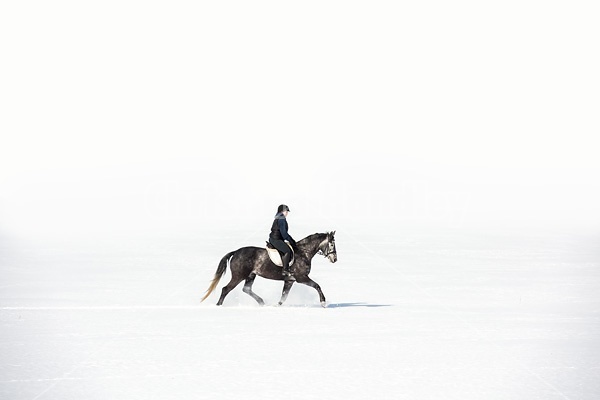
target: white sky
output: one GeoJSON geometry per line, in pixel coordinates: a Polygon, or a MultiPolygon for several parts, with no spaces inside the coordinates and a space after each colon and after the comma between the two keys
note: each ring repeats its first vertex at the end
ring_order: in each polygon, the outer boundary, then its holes
{"type": "Polygon", "coordinates": [[[276,205],[285,201],[299,217],[368,218],[384,213],[405,224],[484,224],[543,223],[597,227],[600,222],[597,144],[592,140],[599,134],[600,59],[597,50],[599,8],[592,2],[551,3],[524,1],[493,4],[433,2],[305,2],[293,5],[276,2],[170,2],[156,3],[119,1],[93,4],[76,2],[3,3],[0,7],[0,110],[0,230],[11,232],[112,229],[118,226],[200,222],[236,210],[235,218],[269,219],[276,205]]]}

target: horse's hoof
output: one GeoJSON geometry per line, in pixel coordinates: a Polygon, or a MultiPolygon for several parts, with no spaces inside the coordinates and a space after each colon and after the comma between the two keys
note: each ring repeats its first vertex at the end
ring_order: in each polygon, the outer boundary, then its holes
{"type": "Polygon", "coordinates": [[[322,303],[321,301],[321,305],[323,308],[327,308],[327,304],[324,300],[322,303]]]}
{"type": "Polygon", "coordinates": [[[279,302],[278,305],[278,306],[282,306],[283,304],[283,302],[279,302]]]}

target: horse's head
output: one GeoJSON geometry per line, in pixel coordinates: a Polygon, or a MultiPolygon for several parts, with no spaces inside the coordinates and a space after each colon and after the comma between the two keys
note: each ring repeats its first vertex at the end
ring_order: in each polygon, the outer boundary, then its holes
{"type": "Polygon", "coordinates": [[[335,263],[337,260],[337,254],[334,235],[335,235],[335,231],[331,232],[327,232],[327,236],[326,240],[324,240],[319,249],[319,252],[327,258],[328,258],[331,263],[335,263]]]}

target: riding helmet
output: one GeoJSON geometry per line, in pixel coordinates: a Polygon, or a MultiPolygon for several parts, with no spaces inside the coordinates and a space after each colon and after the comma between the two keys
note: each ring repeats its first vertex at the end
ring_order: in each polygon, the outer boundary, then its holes
{"type": "Polygon", "coordinates": [[[288,211],[289,212],[290,210],[288,206],[284,204],[280,204],[282,205],[279,205],[277,212],[279,213],[284,211],[288,211]]]}

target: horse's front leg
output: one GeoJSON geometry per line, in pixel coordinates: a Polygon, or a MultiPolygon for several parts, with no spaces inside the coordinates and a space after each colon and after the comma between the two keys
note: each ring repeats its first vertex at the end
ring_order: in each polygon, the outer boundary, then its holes
{"type": "Polygon", "coordinates": [[[282,294],[281,298],[278,304],[281,306],[286,300],[293,284],[295,282],[292,280],[286,280],[284,283],[282,294]]]}
{"type": "Polygon", "coordinates": [[[309,276],[299,276],[301,277],[296,276],[296,281],[299,283],[312,287],[317,290],[318,294],[319,294],[320,300],[322,307],[326,307],[326,300],[324,295],[319,285],[308,277],[309,276]]]}

